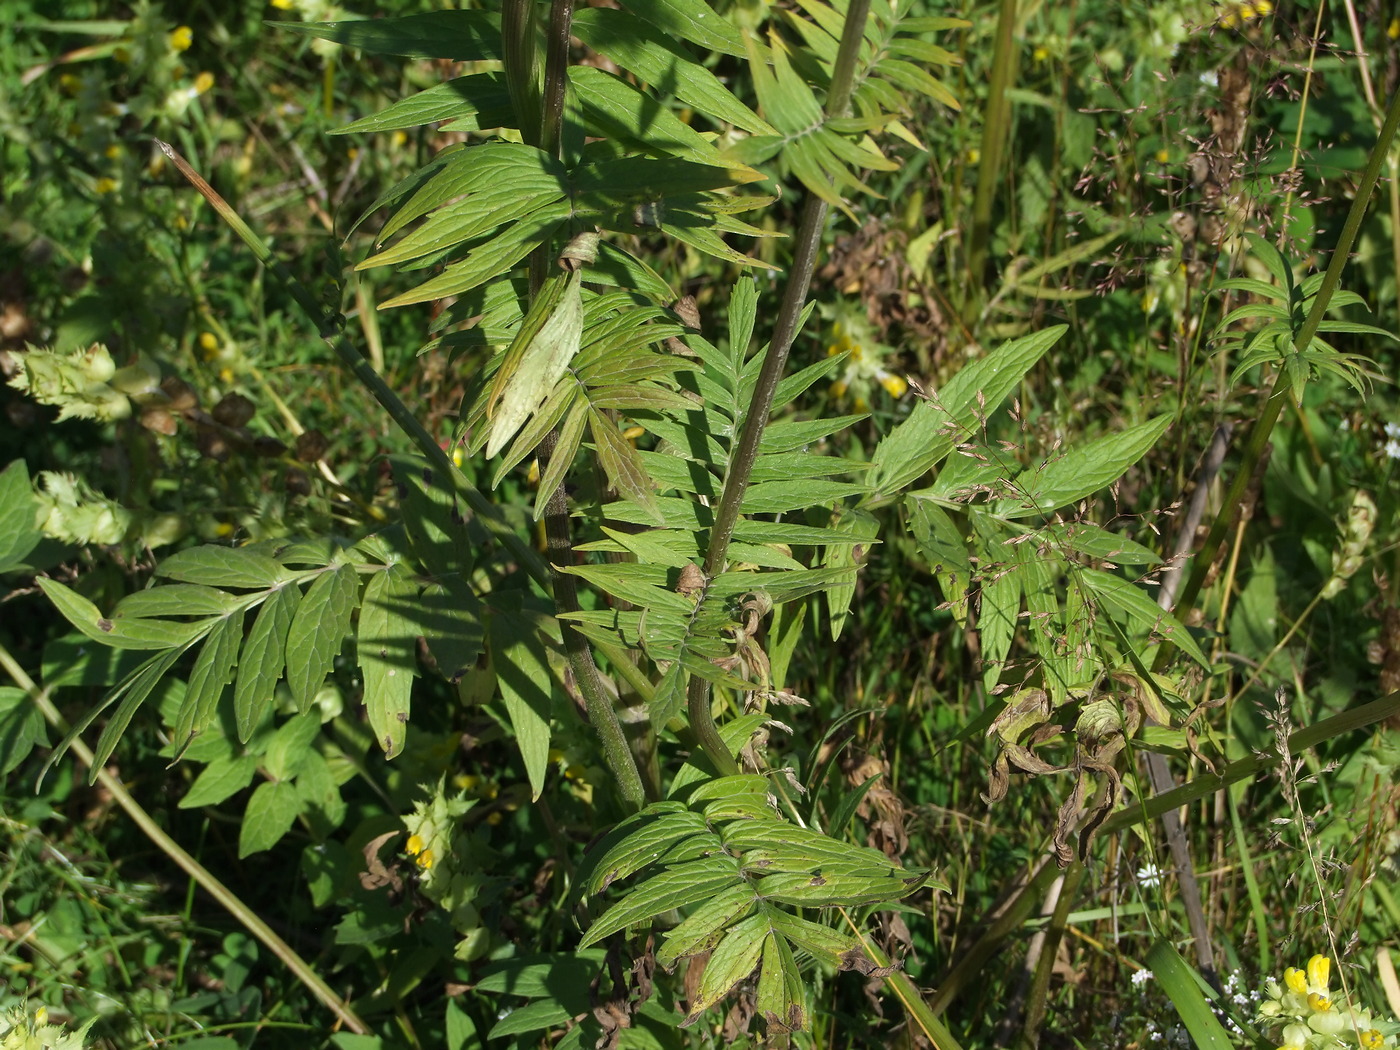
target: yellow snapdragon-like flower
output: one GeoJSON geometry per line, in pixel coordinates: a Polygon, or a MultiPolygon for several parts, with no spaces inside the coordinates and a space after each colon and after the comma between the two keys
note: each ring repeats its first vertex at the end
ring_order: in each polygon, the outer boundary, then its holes
{"type": "Polygon", "coordinates": [[[188,50],[192,46],[193,38],[193,32],[190,26],[183,25],[170,32],[167,38],[168,45],[172,51],[181,52],[188,50]]]}
{"type": "Polygon", "coordinates": [[[1279,1050],[1340,1050],[1344,1047],[1358,1047],[1362,1050],[1395,1050],[1400,1026],[1390,1019],[1374,1016],[1370,1010],[1350,1000],[1343,990],[1333,994],[1330,988],[1331,962],[1327,955],[1312,956],[1305,968],[1288,967],[1284,972],[1282,983],[1268,979],[1264,985],[1265,998],[1258,1007],[1258,1018],[1262,1030],[1274,1040],[1279,1050]]]}

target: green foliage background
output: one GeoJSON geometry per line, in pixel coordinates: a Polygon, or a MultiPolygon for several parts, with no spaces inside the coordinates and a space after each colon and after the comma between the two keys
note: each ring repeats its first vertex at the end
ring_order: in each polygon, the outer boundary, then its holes
{"type": "MultiPolygon", "coordinates": [[[[1174,1006],[1129,976],[1175,941],[1200,970],[1248,985],[1319,950],[1357,963],[1353,979],[1380,1000],[1370,959],[1399,929],[1394,730],[1365,728],[1400,710],[1395,347],[1400,196],[1384,181],[1368,214],[1350,201],[1368,160],[1393,173],[1394,145],[1381,128],[1397,86],[1391,12],[1241,4],[871,6],[846,107],[838,71],[845,5],[645,2],[575,11],[563,110],[551,111],[547,56],[542,5],[475,10],[78,3],[0,2],[4,368],[7,376],[0,484],[1,690],[0,1010],[29,997],[109,1046],[375,1046],[1140,1045],[1171,1034],[1174,1006]],[[1170,756],[1187,814],[1188,881],[1150,814],[1146,754],[1170,756]],[[751,466],[742,450],[751,401],[795,337],[751,466]],[[264,244],[250,247],[154,142],[169,141],[264,244]],[[807,242],[816,255],[810,303],[778,307],[807,242]],[[1201,544],[1173,615],[1156,600],[1176,564],[1201,544]],[[1236,429],[1218,481],[1198,463],[1223,427],[1236,429]],[[109,776],[88,784],[60,722],[109,776]],[[1196,488],[1209,494],[1199,536],[1180,527],[1196,488]],[[1301,725],[1296,762],[1256,760],[1301,725]],[[229,896],[210,892],[163,841],[178,844],[229,896]],[[1340,290],[1322,271],[1355,248],[1340,290]],[[742,501],[726,484],[751,468],[742,501]]],[[[1255,1046],[1249,1006],[1217,1000],[1255,1046]]]]}

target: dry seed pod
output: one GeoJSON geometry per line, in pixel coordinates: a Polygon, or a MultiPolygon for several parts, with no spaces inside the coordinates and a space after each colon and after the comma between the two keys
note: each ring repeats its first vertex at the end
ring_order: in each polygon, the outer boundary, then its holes
{"type": "Polygon", "coordinates": [[[251,419],[255,411],[255,406],[248,398],[236,393],[231,393],[224,396],[212,410],[213,418],[222,425],[233,428],[241,427],[251,419]]]}

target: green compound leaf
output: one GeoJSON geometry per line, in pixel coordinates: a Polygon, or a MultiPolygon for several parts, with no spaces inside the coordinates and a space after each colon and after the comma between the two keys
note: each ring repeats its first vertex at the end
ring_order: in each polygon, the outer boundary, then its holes
{"type": "Polygon", "coordinates": [[[1131,467],[1143,458],[1170,425],[1173,417],[1165,415],[1079,446],[1039,467],[1021,473],[1017,479],[1020,498],[996,509],[1003,517],[1014,518],[1032,514],[1048,515],[1057,509],[1080,500],[1114,483],[1131,467]]]}
{"type": "Polygon", "coordinates": [[[14,687],[0,686],[0,777],[6,776],[21,764],[35,745],[47,744],[47,735],[41,711],[26,691],[14,687]]]}
{"type": "Polygon", "coordinates": [[[409,96],[381,111],[334,130],[331,134],[349,134],[401,130],[447,121],[453,124],[444,130],[469,131],[514,125],[515,116],[503,75],[498,73],[481,73],[454,79],[409,96]]]}
{"type": "Polygon", "coordinates": [[[799,968],[790,947],[783,937],[771,933],[763,942],[763,952],[757,992],[757,1009],[769,1026],[780,1031],[793,1031],[804,1030],[808,1023],[805,992],[799,968]]]}
{"type": "Polygon", "coordinates": [[[352,566],[344,565],[317,576],[298,607],[287,633],[287,682],[299,712],[304,713],[309,710],[349,633],[351,617],[359,599],[359,579],[352,566]]]}
{"type": "MultiPolygon", "coordinates": [[[[744,774],[695,782],[691,777],[688,802],[657,802],[616,828],[585,859],[577,885],[595,895],[636,873],[654,871],[597,919],[584,938],[585,945],[674,909],[694,909],[664,934],[656,959],[670,971],[684,958],[711,953],[685,1025],[691,1024],[758,969],[760,1007],[772,1025],[794,1029],[807,1023],[806,995],[797,959],[799,952],[843,968],[869,967],[854,938],[784,910],[783,905],[810,908],[884,903],[901,898],[930,882],[929,872],[901,870],[879,851],[846,843],[780,819],[769,800],[769,781],[765,776],[744,774]]],[[[731,743],[738,746],[757,723],[749,722],[731,743]]]]}
{"type": "Polygon", "coordinates": [[[889,497],[939,463],[975,432],[978,416],[990,414],[1040,359],[1067,332],[1067,326],[1054,326],[1007,343],[983,358],[961,368],[951,381],[917,405],[911,414],[881,441],[873,456],[868,483],[873,500],[889,497]]]}
{"type": "Polygon", "coordinates": [[[117,709],[103,730],[94,749],[94,758],[91,766],[89,784],[95,783],[99,771],[103,769],[135,713],[184,651],[185,646],[167,650],[154,656],[131,678],[117,709]]]}
{"type": "Polygon", "coordinates": [[[176,761],[194,738],[212,722],[225,688],[232,680],[239,649],[243,641],[244,610],[238,609],[224,617],[210,632],[203,645],[188,679],[186,693],[176,718],[174,738],[178,743],[176,761]]]}
{"type": "Polygon", "coordinates": [[[238,853],[240,859],[271,848],[291,829],[302,808],[302,801],[294,785],[286,781],[262,783],[253,793],[246,808],[240,830],[238,853]]]}
{"type": "Polygon", "coordinates": [[[358,657],[364,683],[364,697],[370,724],[376,739],[388,758],[396,757],[404,746],[413,680],[417,675],[416,642],[419,632],[413,618],[418,598],[418,586],[408,568],[396,563],[371,577],[365,590],[357,638],[358,657]]]}
{"type": "Polygon", "coordinates": [[[489,629],[492,660],[501,693],[531,786],[532,802],[540,797],[548,767],[550,736],[549,718],[554,677],[549,665],[543,630],[536,619],[518,611],[497,609],[490,618],[489,629]]]}
{"type": "Polygon", "coordinates": [[[1127,580],[1108,572],[1087,568],[1078,570],[1078,577],[1088,591],[1111,608],[1126,615],[1130,621],[1144,627],[1150,632],[1170,642],[1206,669],[1211,667],[1208,657],[1187,630],[1172,614],[1160,608],[1144,590],[1127,580]]]}
{"type": "Polygon", "coordinates": [[[198,776],[178,805],[182,809],[218,805],[239,791],[248,787],[256,776],[259,764],[257,755],[222,755],[211,761],[198,776]]]}
{"type": "Polygon", "coordinates": [[[267,710],[284,667],[288,632],[301,600],[301,590],[292,583],[274,591],[263,604],[246,640],[238,667],[234,691],[234,713],[240,742],[247,743],[267,710]]]}
{"type": "Polygon", "coordinates": [[[25,461],[17,458],[0,475],[0,573],[10,572],[23,566],[25,560],[44,537],[35,522],[35,500],[25,461]]]}
{"type": "Polygon", "coordinates": [[[290,572],[268,555],[246,548],[235,548],[213,545],[206,545],[179,552],[162,562],[156,570],[158,576],[189,583],[200,584],[213,588],[268,589],[290,578],[290,572]]]}
{"type": "Polygon", "coordinates": [[[120,649],[161,649],[186,646],[213,627],[213,621],[207,620],[191,623],[154,619],[122,617],[105,618],[93,603],[55,580],[39,577],[36,582],[65,618],[86,637],[109,647],[120,649]]]}
{"type": "Polygon", "coordinates": [[[243,603],[238,597],[214,588],[197,584],[181,584],[177,583],[149,588],[126,596],[119,602],[114,611],[114,618],[139,618],[181,616],[225,616],[243,603]]]}
{"type": "Polygon", "coordinates": [[[330,41],[367,52],[413,58],[471,62],[500,58],[501,29],[499,15],[480,11],[438,11],[392,18],[338,21],[318,23],[268,22],[274,28],[330,41]]]}

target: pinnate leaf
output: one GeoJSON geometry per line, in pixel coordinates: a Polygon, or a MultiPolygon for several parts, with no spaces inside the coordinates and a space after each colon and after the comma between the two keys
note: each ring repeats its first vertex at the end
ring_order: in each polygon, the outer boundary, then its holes
{"type": "Polygon", "coordinates": [[[351,565],[342,565],[317,577],[299,605],[289,627],[287,645],[287,682],[299,711],[304,713],[309,710],[349,632],[351,617],[359,596],[358,576],[351,565]]]}
{"type": "Polygon", "coordinates": [[[246,743],[266,712],[284,668],[288,631],[300,602],[302,591],[292,583],[274,590],[262,606],[246,640],[238,667],[234,692],[234,712],[240,742],[246,743]]]}

